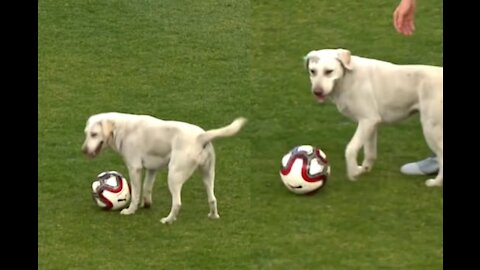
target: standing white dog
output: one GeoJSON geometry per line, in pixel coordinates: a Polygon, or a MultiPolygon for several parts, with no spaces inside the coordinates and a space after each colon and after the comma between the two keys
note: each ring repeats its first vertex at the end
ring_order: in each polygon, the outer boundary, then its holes
{"type": "Polygon", "coordinates": [[[358,123],[357,130],[346,148],[345,154],[347,166],[347,173],[350,180],[355,180],[357,176],[371,169],[377,157],[377,128],[380,123],[392,123],[405,119],[414,113],[419,112],[424,135],[428,145],[437,156],[440,169],[436,178],[425,181],[427,186],[442,186],[443,182],[443,67],[424,65],[399,65],[383,61],[351,55],[350,51],[343,49],[324,49],[309,52],[305,57],[306,67],[309,73],[311,84],[311,90],[319,102],[323,102],[327,97],[336,104],[337,108],[340,112],[358,123]],[[363,147],[364,153],[364,159],[361,166],[358,166],[357,160],[358,152],[363,147]]]}
{"type": "Polygon", "coordinates": [[[85,140],[81,150],[88,156],[93,158],[97,156],[103,148],[109,147],[119,153],[123,158],[128,170],[131,183],[132,195],[132,200],[128,208],[124,209],[119,213],[126,215],[134,214],[139,206],[142,189],[141,176],[144,168],[146,172],[143,187],[143,199],[141,203],[143,207],[149,207],[152,203],[152,190],[156,175],[158,170],[168,166],[168,185],[172,198],[171,210],[168,216],[161,219],[162,223],[172,223],[178,215],[181,205],[181,190],[183,185],[191,176],[196,169],[200,168],[203,175],[203,181],[207,193],[210,210],[208,217],[215,219],[219,218],[216,198],[214,194],[215,160],[214,148],[211,142],[214,138],[234,136],[241,129],[246,122],[245,118],[241,117],[234,120],[230,125],[220,128],[206,131],[199,127],[185,122],[161,120],[147,115],[136,115],[113,112],[90,115],[85,128],[85,140]]]}

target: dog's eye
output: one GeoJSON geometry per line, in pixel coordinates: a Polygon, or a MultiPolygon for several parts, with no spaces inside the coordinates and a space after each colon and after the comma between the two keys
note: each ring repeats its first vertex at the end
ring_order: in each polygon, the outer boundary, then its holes
{"type": "Polygon", "coordinates": [[[99,134],[97,133],[91,133],[90,137],[91,136],[93,138],[94,138],[99,134]]]}
{"type": "Polygon", "coordinates": [[[324,72],[325,75],[330,75],[333,71],[333,69],[326,69],[324,72]]]}
{"type": "Polygon", "coordinates": [[[314,69],[310,69],[310,73],[313,77],[314,76],[316,75],[316,70],[314,69]]]}

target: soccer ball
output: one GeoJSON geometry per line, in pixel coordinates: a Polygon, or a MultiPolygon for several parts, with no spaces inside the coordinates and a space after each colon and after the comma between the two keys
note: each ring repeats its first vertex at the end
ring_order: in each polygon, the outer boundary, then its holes
{"type": "Polygon", "coordinates": [[[301,145],[294,148],[282,157],[281,163],[280,176],[282,181],[287,188],[294,193],[299,194],[310,194],[319,190],[324,187],[330,175],[330,166],[328,162],[326,154],[319,148],[309,145],[301,145]]]}
{"type": "Polygon", "coordinates": [[[101,208],[105,210],[120,210],[126,207],[130,200],[131,196],[130,191],[130,187],[126,179],[119,173],[115,171],[106,171],[99,174],[92,184],[92,195],[93,199],[97,205],[101,208]]]}

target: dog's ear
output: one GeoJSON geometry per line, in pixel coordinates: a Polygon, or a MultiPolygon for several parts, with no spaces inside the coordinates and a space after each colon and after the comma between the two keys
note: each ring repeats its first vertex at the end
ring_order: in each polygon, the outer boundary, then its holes
{"type": "Polygon", "coordinates": [[[305,70],[309,71],[308,70],[309,60],[309,55],[305,55],[303,58],[305,70]]]}
{"type": "Polygon", "coordinates": [[[106,119],[101,121],[102,130],[103,134],[103,138],[107,141],[113,137],[114,126],[114,122],[111,120],[106,119]]]}
{"type": "Polygon", "coordinates": [[[351,64],[351,53],[349,50],[343,49],[338,49],[338,58],[344,67],[348,70],[352,70],[353,68],[351,64]]]}
{"type": "Polygon", "coordinates": [[[308,69],[310,61],[316,62],[314,61],[319,61],[319,59],[317,55],[315,55],[316,51],[310,51],[308,54],[303,57],[305,68],[305,70],[309,71],[308,70],[308,69]]]}

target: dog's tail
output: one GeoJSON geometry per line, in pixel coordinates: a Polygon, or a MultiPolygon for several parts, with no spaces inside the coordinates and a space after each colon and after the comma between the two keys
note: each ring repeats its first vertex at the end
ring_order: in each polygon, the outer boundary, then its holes
{"type": "Polygon", "coordinates": [[[198,142],[202,145],[204,145],[208,143],[217,138],[225,137],[229,137],[234,135],[237,134],[247,121],[247,119],[243,117],[238,117],[230,124],[224,127],[216,129],[209,130],[204,133],[200,134],[197,138],[198,142]]]}

